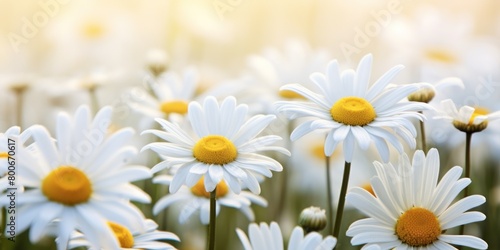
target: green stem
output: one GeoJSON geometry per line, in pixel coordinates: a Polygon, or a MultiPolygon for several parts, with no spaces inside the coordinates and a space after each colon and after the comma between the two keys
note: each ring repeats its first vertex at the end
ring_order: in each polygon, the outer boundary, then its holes
{"type": "Polygon", "coordinates": [[[332,197],[331,186],[330,161],[330,156],[326,156],[326,166],[327,190],[327,200],[328,206],[327,204],[328,214],[328,221],[330,221],[329,226],[329,231],[328,229],[329,234],[333,234],[333,225],[332,221],[333,217],[333,210],[332,197]]]}
{"type": "Polygon", "coordinates": [[[5,208],[3,206],[1,209],[0,234],[0,250],[3,250],[7,243],[6,244],[7,239],[6,241],[7,236],[5,234],[5,228],[4,228],[1,226],[6,224],[6,212],[7,212],[5,208]]]}
{"type": "Polygon", "coordinates": [[[424,123],[423,121],[419,121],[420,125],[421,139],[421,145],[422,149],[424,152],[425,154],[427,151],[426,141],[425,130],[424,123]]]}
{"type": "MultiPolygon", "coordinates": [[[[472,134],[471,132],[466,132],[466,136],[465,161],[465,178],[470,178],[470,150],[472,134]]],[[[469,186],[464,189],[464,196],[462,197],[467,197],[468,195],[469,186]]],[[[463,235],[464,233],[465,225],[462,225],[460,228],[460,235],[463,235]]]]}
{"type": "MultiPolygon", "coordinates": [[[[291,159],[289,156],[286,162],[286,166],[284,166],[283,170],[280,174],[281,179],[280,186],[280,191],[278,199],[278,204],[275,209],[273,213],[273,217],[276,222],[280,221],[282,215],[284,214],[283,211],[285,207],[285,202],[287,197],[288,175],[288,169],[287,167],[291,165],[291,159]]],[[[288,121],[287,126],[287,134],[290,135],[293,130],[293,121],[288,121]]],[[[286,143],[287,143],[287,147],[291,153],[293,151],[292,144],[291,140],[289,138],[286,143]]]]}
{"type": "Polygon", "coordinates": [[[336,217],[335,221],[335,225],[334,229],[333,234],[334,237],[339,238],[340,228],[343,215],[344,206],[345,202],[345,198],[347,190],[350,172],[351,164],[350,162],[345,162],[343,177],[341,189],[339,199],[336,217]]]}
{"type": "Polygon", "coordinates": [[[208,250],[214,250],[215,248],[215,240],[216,220],[216,188],[211,192],[210,193],[210,212],[209,231],[208,246],[208,250]]]}

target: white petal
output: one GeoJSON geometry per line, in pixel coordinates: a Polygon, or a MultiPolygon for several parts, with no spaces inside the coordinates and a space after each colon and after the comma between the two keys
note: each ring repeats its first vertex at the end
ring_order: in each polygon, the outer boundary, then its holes
{"type": "Polygon", "coordinates": [[[463,235],[443,235],[439,236],[439,240],[441,240],[451,244],[465,246],[477,249],[486,249],[488,248],[488,244],[483,240],[479,238],[473,236],[463,235]]]}
{"type": "Polygon", "coordinates": [[[365,98],[369,101],[373,100],[376,96],[380,94],[380,93],[390,82],[390,81],[405,67],[401,65],[397,65],[382,75],[369,89],[367,94],[365,98]]]}
{"type": "Polygon", "coordinates": [[[373,58],[371,54],[366,54],[361,60],[356,71],[355,81],[354,92],[354,96],[359,96],[364,97],[364,96],[367,92],[367,90],[369,83],[371,72],[372,62],[373,58]]]}

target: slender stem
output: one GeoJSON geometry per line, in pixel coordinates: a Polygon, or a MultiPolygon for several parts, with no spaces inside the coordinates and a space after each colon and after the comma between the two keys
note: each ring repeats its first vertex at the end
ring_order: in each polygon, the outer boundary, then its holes
{"type": "MultiPolygon", "coordinates": [[[[288,169],[287,167],[291,165],[291,159],[289,156],[286,161],[286,166],[284,166],[283,170],[280,174],[281,179],[279,192],[278,203],[273,213],[273,217],[276,222],[279,222],[281,217],[284,213],[283,212],[285,206],[285,202],[287,197],[288,175],[288,169]]],[[[287,134],[290,135],[293,130],[293,121],[288,121],[287,124],[287,134]]],[[[293,147],[292,149],[293,144],[289,138],[288,136],[288,140],[286,142],[287,147],[291,153],[293,151],[293,147]]]]}
{"type": "MultiPolygon", "coordinates": [[[[470,149],[471,143],[472,133],[468,132],[467,134],[466,132],[466,140],[465,165],[465,178],[470,178],[470,149]]],[[[464,197],[468,196],[468,187],[466,187],[464,191],[464,197]]]]}
{"type": "Polygon", "coordinates": [[[93,114],[95,114],[98,112],[99,108],[98,100],[97,97],[96,92],[97,86],[91,86],[93,87],[89,87],[88,89],[91,105],[91,109],[93,114]]]}
{"type": "MultiPolygon", "coordinates": [[[[426,141],[425,130],[424,123],[423,121],[419,121],[420,125],[421,139],[421,145],[422,149],[424,152],[425,154],[427,151],[426,141]]],[[[422,113],[422,111],[418,111],[421,113],[422,113]]]]}
{"type": "Polygon", "coordinates": [[[327,188],[327,200],[328,206],[327,204],[328,216],[328,221],[330,221],[329,226],[329,231],[328,229],[329,234],[333,234],[333,225],[332,221],[333,217],[333,211],[332,196],[331,187],[330,160],[330,156],[326,156],[326,168],[327,188]]]}
{"type": "Polygon", "coordinates": [[[347,190],[350,172],[351,164],[350,162],[345,162],[343,177],[341,189],[339,199],[336,217],[335,221],[335,225],[333,233],[333,236],[337,238],[338,240],[343,213],[345,201],[345,198],[347,190]]]}
{"type": "Polygon", "coordinates": [[[216,219],[216,188],[211,192],[210,193],[210,217],[208,246],[208,250],[214,250],[215,248],[215,239],[216,219]]]}
{"type": "Polygon", "coordinates": [[[1,209],[0,234],[0,250],[2,250],[4,249],[3,245],[4,247],[6,244],[5,242],[7,237],[8,236],[4,235],[5,231],[5,230],[6,229],[1,226],[6,224],[7,217],[6,219],[7,214],[6,214],[7,212],[5,208],[3,206],[1,209]]]}
{"type": "MultiPolygon", "coordinates": [[[[465,178],[470,178],[470,150],[472,134],[471,132],[466,132],[466,136],[465,161],[465,178]]],[[[468,195],[469,186],[464,189],[464,196],[462,197],[467,197],[468,195]]],[[[460,228],[460,235],[463,235],[464,233],[465,225],[462,225],[460,228]]]]}

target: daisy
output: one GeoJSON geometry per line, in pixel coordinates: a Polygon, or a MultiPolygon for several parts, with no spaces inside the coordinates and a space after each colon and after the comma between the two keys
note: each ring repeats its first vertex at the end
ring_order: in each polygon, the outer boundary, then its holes
{"type": "Polygon", "coordinates": [[[420,90],[412,93],[407,98],[411,101],[421,102],[428,103],[432,101],[437,93],[437,91],[442,92],[444,88],[454,87],[458,87],[463,90],[465,87],[461,79],[454,77],[448,77],[434,83],[424,83],[426,86],[420,90]]]}
{"type": "MultiPolygon", "coordinates": [[[[167,195],[158,200],[158,201],[153,208],[153,214],[157,215],[162,210],[175,203],[183,204],[181,209],[182,211],[179,217],[179,222],[183,224],[193,215],[199,211],[200,220],[205,225],[209,224],[209,215],[210,195],[205,189],[203,177],[192,187],[190,189],[183,185],[176,194],[167,195]]],[[[246,191],[241,191],[238,195],[232,192],[224,180],[223,180],[217,184],[216,195],[216,215],[218,215],[221,206],[232,207],[239,210],[251,221],[253,221],[255,217],[251,207],[251,203],[265,207],[267,206],[267,202],[264,198],[246,191]]],[[[171,176],[163,175],[153,178],[153,183],[166,185],[170,185],[172,179],[171,176]]]]}
{"type": "Polygon", "coordinates": [[[112,112],[110,107],[102,108],[92,121],[88,106],[81,106],[76,112],[73,119],[63,112],[58,116],[57,133],[57,141],[54,141],[44,127],[37,125],[30,127],[27,131],[33,138],[36,151],[19,150],[17,157],[23,159],[19,164],[21,186],[25,186],[28,190],[18,197],[18,213],[24,214],[18,218],[17,230],[21,232],[30,227],[29,237],[32,242],[38,241],[43,235],[45,230],[50,223],[56,220],[60,221],[57,228],[58,249],[65,249],[71,233],[76,230],[81,231],[94,246],[100,246],[117,250],[118,244],[106,222],[108,220],[115,221],[129,228],[144,228],[142,214],[129,200],[146,203],[150,201],[150,196],[129,182],[149,178],[151,174],[148,168],[141,166],[127,166],[128,161],[136,154],[136,149],[125,144],[133,135],[133,129],[122,129],[110,135],[107,134],[112,112]]]}
{"type": "MultiPolygon", "coordinates": [[[[181,241],[175,234],[169,232],[159,231],[157,230],[158,226],[153,220],[147,219],[144,223],[146,227],[146,231],[142,233],[140,229],[130,230],[124,226],[113,222],[108,222],[108,225],[112,230],[120,245],[119,249],[138,250],[145,249],[166,250],[177,249],[169,244],[157,240],[162,240],[181,241]]],[[[74,232],[69,243],[68,249],[72,249],[80,247],[86,247],[90,250],[97,250],[103,248],[95,248],[89,243],[84,234],[78,232],[74,232]]]]}
{"type": "Polygon", "coordinates": [[[373,244],[377,244],[383,249],[456,249],[450,244],[466,246],[479,249],[485,249],[489,246],[482,240],[473,236],[444,234],[447,230],[461,225],[484,220],[486,216],[479,212],[465,212],[484,203],[486,199],[480,195],[472,195],[451,204],[458,194],[472,182],[467,178],[459,179],[462,173],[462,168],[456,166],[451,169],[443,176],[442,180],[438,182],[439,170],[439,155],[437,149],[431,149],[426,158],[422,150],[416,151],[412,164],[406,155],[402,156],[397,166],[390,164],[374,163],[378,175],[371,180],[376,197],[361,188],[354,188],[348,193],[346,200],[351,203],[360,211],[370,217],[356,221],[348,228],[347,235],[353,237],[351,241],[353,245],[366,244],[363,249],[373,244]]]}
{"type": "MultiPolygon", "coordinates": [[[[249,238],[240,228],[236,229],[239,238],[245,250],[284,250],[283,239],[280,227],[276,222],[271,222],[270,225],[262,222],[259,226],[255,223],[251,223],[248,230],[249,238]]],[[[338,241],[332,236],[323,237],[322,235],[316,232],[312,232],[306,235],[305,236],[302,227],[296,226],[291,233],[287,250],[307,250],[314,249],[318,250],[323,249],[333,249],[338,241]]]]}
{"type": "Polygon", "coordinates": [[[390,143],[402,154],[403,146],[395,134],[401,138],[414,149],[415,145],[416,130],[409,118],[423,119],[422,115],[417,112],[428,108],[425,103],[403,101],[407,96],[420,88],[421,84],[411,84],[386,88],[392,79],[404,66],[399,65],[394,67],[381,77],[369,88],[369,84],[372,59],[371,54],[364,56],[359,64],[357,70],[346,70],[340,73],[338,64],[336,60],[329,63],[326,74],[317,73],[311,74],[311,79],[321,91],[320,95],[298,84],[286,85],[280,89],[294,91],[312,102],[283,101],[276,103],[277,111],[285,114],[291,119],[302,117],[315,117],[316,119],[305,122],[298,126],[291,134],[291,139],[296,140],[306,134],[318,129],[329,129],[326,139],[324,153],[328,156],[332,155],[338,143],[343,141],[345,162],[351,162],[355,142],[365,151],[373,140],[384,162],[389,161],[389,150],[386,140],[390,143]]]}
{"type": "Polygon", "coordinates": [[[270,157],[259,154],[260,151],[276,151],[288,155],[290,154],[285,148],[270,145],[282,138],[278,136],[270,135],[255,137],[262,131],[277,117],[273,115],[255,115],[245,122],[248,109],[247,105],[236,105],[235,97],[228,97],[219,105],[215,97],[211,96],[204,99],[203,105],[197,102],[190,102],[188,109],[188,118],[197,138],[193,138],[186,132],[178,126],[168,121],[161,119],[155,119],[167,131],[152,130],[144,131],[155,134],[166,141],[147,144],[142,150],[149,149],[154,151],[168,159],[153,167],[152,172],[155,173],[163,169],[178,165],[178,169],[175,174],[169,187],[170,192],[175,193],[184,184],[192,188],[203,176],[206,192],[212,192],[221,180],[225,180],[232,191],[239,195],[242,183],[254,193],[260,193],[260,185],[255,175],[272,176],[272,171],[283,171],[280,163],[270,157]]]}
{"type": "MultiPolygon", "coordinates": [[[[140,95],[133,95],[136,97],[141,97],[132,100],[131,107],[134,109],[151,117],[165,117],[171,114],[185,115],[188,110],[188,104],[194,97],[199,79],[197,71],[193,68],[188,68],[180,75],[175,72],[171,71],[163,74],[154,80],[155,82],[148,83],[153,93],[143,93],[140,95]]],[[[153,81],[153,79],[148,79],[148,81],[153,81]]],[[[142,91],[137,89],[133,91],[142,91]]]]}
{"type": "Polygon", "coordinates": [[[258,76],[258,82],[264,83],[265,89],[270,90],[267,94],[274,94],[273,100],[282,99],[303,98],[296,93],[291,91],[279,91],[279,88],[285,84],[294,83],[303,83],[309,86],[314,86],[309,78],[310,74],[324,68],[328,62],[328,53],[324,50],[319,49],[313,50],[306,42],[299,40],[288,40],[283,46],[283,50],[279,50],[274,48],[269,48],[263,51],[262,55],[253,55],[248,58],[248,64],[253,73],[258,76]]]}

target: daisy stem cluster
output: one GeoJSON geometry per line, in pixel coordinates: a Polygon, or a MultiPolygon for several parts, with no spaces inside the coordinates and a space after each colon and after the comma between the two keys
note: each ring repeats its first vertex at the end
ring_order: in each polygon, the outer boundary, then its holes
{"type": "Polygon", "coordinates": [[[344,207],[349,178],[351,166],[351,163],[346,161],[345,163],[343,177],[340,193],[336,216],[334,229],[333,232],[333,236],[337,238],[339,237],[340,230],[343,214],[344,207]]]}

